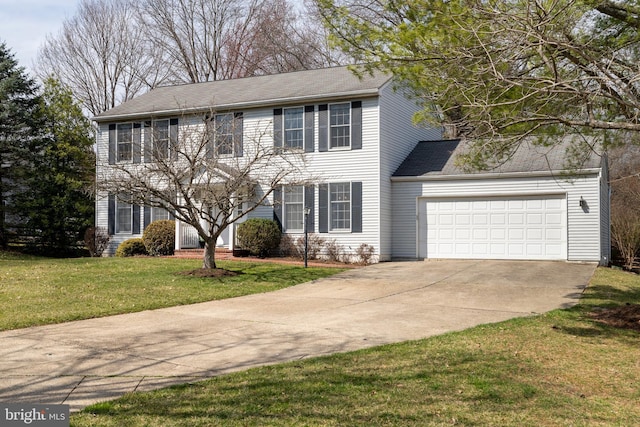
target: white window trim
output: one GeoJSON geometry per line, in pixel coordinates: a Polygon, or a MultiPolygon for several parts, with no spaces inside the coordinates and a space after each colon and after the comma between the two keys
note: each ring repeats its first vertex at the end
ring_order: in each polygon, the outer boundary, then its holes
{"type": "MultiPolygon", "coordinates": [[[[350,151],[352,143],[352,108],[350,102],[338,102],[329,104],[327,108],[328,114],[327,120],[328,124],[328,151],[350,151]],[[331,112],[331,106],[335,105],[348,105],[349,111],[349,122],[348,126],[349,144],[346,146],[332,147],[332,137],[331,112]]],[[[341,127],[346,125],[340,125],[341,127]]]]}
{"type": "Polygon", "coordinates": [[[214,158],[230,158],[234,157],[235,150],[235,146],[237,143],[234,139],[235,134],[234,129],[236,117],[232,111],[227,113],[218,113],[214,115],[213,120],[213,139],[214,137],[213,146],[213,154],[214,158]],[[218,117],[222,117],[225,116],[229,116],[231,121],[227,122],[231,125],[230,133],[231,145],[231,152],[227,153],[219,154],[219,145],[218,141],[221,134],[218,128],[219,124],[218,117]]]}
{"type": "Polygon", "coordinates": [[[134,135],[133,136],[134,130],[134,122],[126,122],[124,123],[116,123],[116,129],[115,133],[116,139],[115,143],[116,159],[116,163],[122,164],[133,163],[133,157],[134,143],[133,139],[134,135]],[[120,159],[120,133],[119,131],[120,127],[126,125],[130,125],[131,127],[130,131],[131,137],[130,145],[131,145],[130,155],[130,159],[120,159]]]}
{"type": "Polygon", "coordinates": [[[305,126],[305,106],[297,106],[295,107],[291,107],[283,108],[282,113],[282,147],[286,150],[304,150],[306,142],[305,137],[306,137],[305,126]],[[302,134],[302,141],[300,147],[293,147],[288,145],[286,135],[287,135],[286,120],[286,110],[301,110],[302,116],[302,128],[295,128],[300,130],[302,134]]]}
{"type": "Polygon", "coordinates": [[[133,215],[134,214],[133,209],[133,204],[130,202],[125,202],[121,200],[116,197],[115,216],[115,229],[116,227],[115,233],[125,235],[133,235],[133,224],[134,220],[133,215]],[[121,204],[129,204],[129,231],[120,231],[120,212],[121,210],[119,206],[121,204]]]}
{"type": "Polygon", "coordinates": [[[171,137],[170,132],[171,134],[171,127],[170,119],[161,119],[157,120],[153,120],[151,124],[151,148],[153,151],[153,158],[157,158],[156,141],[156,123],[161,122],[167,122],[167,150],[166,157],[163,157],[162,160],[169,159],[171,156],[171,145],[170,141],[171,137]]]}
{"type": "Polygon", "coordinates": [[[328,192],[328,218],[329,222],[328,226],[329,232],[344,233],[350,233],[352,228],[353,220],[352,216],[353,208],[353,192],[351,182],[336,182],[334,183],[329,183],[328,192]],[[333,203],[345,203],[343,202],[332,202],[331,197],[332,192],[331,190],[333,185],[342,185],[344,184],[348,185],[349,193],[349,228],[333,228],[333,203]]]}
{"type": "MultiPolygon", "coordinates": [[[[305,187],[301,185],[297,186],[283,186],[282,191],[282,201],[281,199],[282,207],[282,224],[284,233],[299,234],[304,232],[304,210],[306,206],[306,196],[305,187]],[[287,203],[285,202],[286,198],[286,189],[289,187],[302,187],[302,210],[303,214],[302,227],[299,229],[292,229],[286,228],[287,220],[287,214],[286,207],[287,203]]],[[[297,205],[298,203],[294,203],[297,205]]]]}

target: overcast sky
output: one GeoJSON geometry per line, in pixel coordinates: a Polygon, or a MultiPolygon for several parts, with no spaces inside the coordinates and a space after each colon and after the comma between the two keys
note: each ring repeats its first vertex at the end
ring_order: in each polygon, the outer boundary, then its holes
{"type": "Polygon", "coordinates": [[[61,27],[64,19],[74,15],[79,0],[0,0],[0,41],[5,42],[7,46],[14,55],[20,65],[30,71],[36,58],[38,49],[48,34],[56,34],[61,27]]]}

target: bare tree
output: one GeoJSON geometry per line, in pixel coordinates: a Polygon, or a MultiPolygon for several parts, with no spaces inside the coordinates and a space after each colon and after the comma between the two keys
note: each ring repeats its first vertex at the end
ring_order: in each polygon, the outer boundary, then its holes
{"type": "Polygon", "coordinates": [[[304,154],[275,148],[265,129],[257,131],[251,139],[243,141],[241,116],[231,114],[216,114],[212,111],[204,121],[194,116],[184,116],[179,135],[163,127],[148,126],[144,136],[144,162],[136,164],[98,164],[98,191],[118,195],[133,204],[166,209],[174,215],[176,219],[192,226],[205,243],[203,268],[216,268],[215,247],[218,238],[226,228],[260,207],[269,205],[272,192],[283,185],[304,185],[314,181],[305,172],[304,154]]]}
{"type": "Polygon", "coordinates": [[[162,64],[170,70],[172,81],[194,83],[313,68],[317,68],[326,64],[325,58],[321,55],[323,40],[316,37],[319,33],[307,32],[300,23],[309,21],[302,19],[302,10],[297,10],[291,1],[285,0],[147,0],[139,4],[141,19],[150,44],[159,47],[163,52],[162,64]]]}
{"type": "Polygon", "coordinates": [[[135,10],[131,0],[81,0],[76,15],[64,21],[62,28],[58,34],[49,36],[39,51],[38,60],[38,74],[43,80],[51,75],[70,88],[76,97],[91,114],[97,114],[113,107],[156,85],[163,77],[154,66],[153,53],[143,37],[142,29],[136,25],[135,10]]]}

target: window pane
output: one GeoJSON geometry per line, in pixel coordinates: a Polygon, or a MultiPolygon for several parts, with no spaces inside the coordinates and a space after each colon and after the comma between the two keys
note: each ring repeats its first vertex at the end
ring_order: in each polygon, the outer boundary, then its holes
{"type": "Polygon", "coordinates": [[[302,230],[304,226],[303,224],[304,220],[304,186],[292,186],[290,187],[285,187],[284,192],[284,207],[283,211],[284,217],[284,224],[285,230],[302,230]]]}
{"type": "Polygon", "coordinates": [[[117,200],[116,217],[117,215],[116,228],[116,233],[132,233],[132,207],[130,203],[121,200],[117,200]]]}
{"type": "Polygon", "coordinates": [[[117,124],[117,157],[118,161],[130,161],[132,158],[132,146],[133,136],[132,134],[133,126],[130,122],[126,124],[117,124]]]}
{"type": "Polygon", "coordinates": [[[284,146],[291,148],[303,148],[304,123],[304,117],[303,108],[292,108],[284,110],[284,146]]]}
{"type": "Polygon", "coordinates": [[[169,120],[163,120],[154,122],[153,129],[153,143],[154,155],[159,159],[164,159],[168,158],[169,144],[169,120]]]}
{"type": "Polygon", "coordinates": [[[348,102],[343,104],[338,104],[330,105],[330,148],[349,147],[350,145],[350,105],[348,102]]]}
{"type": "Polygon", "coordinates": [[[165,220],[169,219],[169,215],[168,211],[162,208],[155,207],[153,208],[152,209],[152,216],[151,220],[153,221],[160,220],[165,220]]]}
{"type": "Polygon", "coordinates": [[[339,183],[335,184],[330,184],[330,199],[331,221],[331,230],[340,229],[350,229],[350,218],[351,214],[350,197],[350,183],[339,183]]]}
{"type": "Polygon", "coordinates": [[[233,154],[233,114],[230,113],[226,114],[220,114],[215,116],[215,133],[214,137],[216,150],[216,155],[229,155],[233,154]]]}

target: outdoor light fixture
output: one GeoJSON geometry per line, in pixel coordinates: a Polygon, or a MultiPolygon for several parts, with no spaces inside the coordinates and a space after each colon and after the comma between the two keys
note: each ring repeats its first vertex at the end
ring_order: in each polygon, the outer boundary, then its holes
{"type": "Polygon", "coordinates": [[[579,202],[579,206],[582,208],[584,208],[586,206],[586,202],[581,195],[579,202]]]}
{"type": "Polygon", "coordinates": [[[308,217],[310,213],[311,209],[308,207],[304,207],[304,267],[307,268],[308,264],[308,217]]]}

